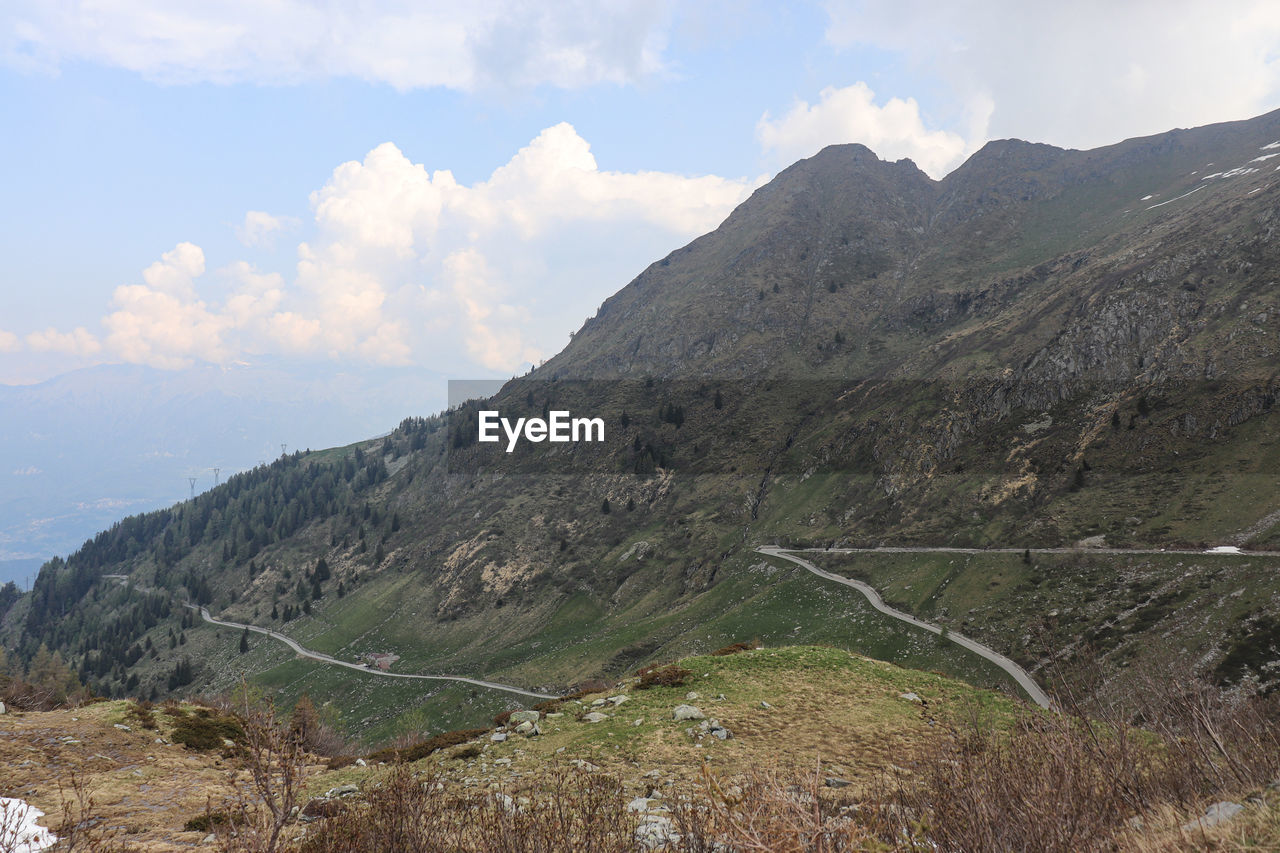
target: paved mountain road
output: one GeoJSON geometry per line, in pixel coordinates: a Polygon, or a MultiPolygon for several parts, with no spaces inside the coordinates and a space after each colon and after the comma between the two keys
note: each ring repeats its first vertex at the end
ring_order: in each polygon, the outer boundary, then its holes
{"type": "Polygon", "coordinates": [[[851,587],[864,595],[874,609],[888,616],[929,632],[939,635],[995,664],[1011,676],[1035,703],[1047,709],[1054,708],[1053,702],[1026,671],[1013,661],[981,643],[949,630],[944,636],[940,627],[888,606],[874,588],[863,582],[828,572],[795,554],[774,546],[762,546],[754,549],[759,553],[793,562],[819,577],[851,587]]]}
{"type": "Polygon", "coordinates": [[[405,673],[396,673],[370,668],[307,649],[286,635],[261,627],[217,619],[211,616],[207,609],[186,603],[187,608],[198,611],[204,620],[212,624],[239,629],[244,629],[271,637],[285,644],[300,656],[325,663],[344,667],[371,675],[392,678],[460,682],[538,699],[552,699],[557,697],[553,694],[527,690],[513,686],[464,676],[442,675],[424,675],[405,673]]]}

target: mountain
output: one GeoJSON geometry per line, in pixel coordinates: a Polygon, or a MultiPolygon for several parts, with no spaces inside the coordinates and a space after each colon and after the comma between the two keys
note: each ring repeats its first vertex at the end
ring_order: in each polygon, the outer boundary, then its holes
{"type": "Polygon", "coordinates": [[[562,353],[483,404],[470,402],[441,417],[407,419],[387,437],[321,452],[290,453],[170,509],[125,519],[66,560],[52,562],[4,619],[5,642],[30,661],[42,643],[62,651],[98,690],[114,693],[228,688],[243,670],[287,700],[304,691],[329,697],[350,730],[370,739],[481,717],[511,700],[466,686],[379,685],[374,678],[299,658],[277,642],[237,650],[238,633],[203,625],[183,601],[203,603],[226,620],[271,627],[339,660],[392,652],[397,671],[464,674],[547,690],[746,639],[826,643],[992,686],[1005,675],[955,646],[903,629],[850,592],[752,550],[758,545],[912,546],[934,550],[833,553],[829,569],[872,581],[896,605],[978,638],[1060,685],[1099,665],[1108,676],[1089,689],[1124,694],[1145,670],[1187,667],[1223,680],[1275,678],[1280,522],[1276,403],[1280,291],[1275,284],[1280,115],[1163,134],[1085,152],[1009,140],[989,144],[940,182],[905,161],[887,164],[861,145],[834,146],[781,172],[712,232],[658,261],[601,306],[562,353]],[[481,406],[514,419],[565,409],[606,422],[606,441],[594,444],[479,444],[475,435],[481,406]],[[1244,553],[1203,554],[1210,545],[1245,547],[1244,553]]]}
{"type": "Polygon", "coordinates": [[[294,448],[325,447],[388,431],[407,414],[437,411],[443,404],[440,376],[419,370],[359,370],[327,371],[296,364],[261,364],[165,371],[134,365],[106,365],[75,371],[32,386],[0,386],[0,544],[0,561],[65,555],[124,514],[163,507],[188,495],[190,477],[196,478],[195,490],[202,492],[235,473],[279,456],[282,443],[294,448]]]}

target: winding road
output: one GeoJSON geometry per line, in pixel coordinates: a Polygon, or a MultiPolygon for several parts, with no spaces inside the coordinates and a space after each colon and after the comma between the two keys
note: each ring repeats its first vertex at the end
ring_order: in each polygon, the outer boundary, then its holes
{"type": "Polygon", "coordinates": [[[557,695],[528,690],[505,684],[462,676],[444,675],[426,675],[392,672],[369,668],[359,664],[341,660],[325,654],[306,649],[288,636],[265,628],[222,620],[212,617],[206,608],[190,604],[184,604],[187,608],[198,611],[204,620],[212,624],[239,629],[244,629],[271,637],[285,644],[300,656],[320,662],[344,667],[371,675],[392,678],[460,682],[538,699],[555,699],[557,695]]]}
{"type": "Polygon", "coordinates": [[[888,606],[874,588],[864,582],[844,577],[821,569],[812,563],[776,546],[762,546],[755,549],[758,553],[790,561],[804,568],[818,577],[839,583],[852,588],[864,595],[874,609],[888,616],[947,639],[993,663],[1010,675],[1035,703],[1046,709],[1054,709],[1054,703],[1026,671],[1013,661],[981,643],[949,630],[944,634],[940,627],[888,606]]]}

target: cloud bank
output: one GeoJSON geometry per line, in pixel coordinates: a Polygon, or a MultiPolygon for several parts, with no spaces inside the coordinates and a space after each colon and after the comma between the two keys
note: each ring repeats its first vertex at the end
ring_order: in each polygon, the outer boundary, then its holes
{"type": "Polygon", "coordinates": [[[990,136],[1013,137],[1067,147],[1090,148],[1178,127],[1196,126],[1257,115],[1273,107],[1280,96],[1280,7],[1270,0],[1224,0],[1215,4],[1188,0],[1085,0],[1075,3],[1029,3],[1018,0],[958,0],[948,3],[912,0],[827,0],[827,41],[838,48],[874,47],[899,53],[915,72],[933,80],[969,113],[985,102],[991,104],[990,136]]]}
{"type": "MultiPolygon", "coordinates": [[[[601,171],[586,141],[567,123],[547,128],[484,181],[464,186],[447,170],[430,171],[387,142],[358,160],[341,164],[311,197],[314,236],[297,247],[297,263],[291,277],[240,260],[209,271],[203,249],[184,241],[141,272],[142,282],[116,287],[99,336],[81,327],[69,333],[51,329],[26,336],[29,349],[176,369],[200,362],[219,364],[268,354],[325,359],[355,359],[374,364],[427,366],[461,375],[477,371],[509,373],[556,353],[585,318],[582,306],[598,304],[658,256],[717,225],[754,187],[750,181],[652,172],[601,171]]],[[[275,234],[275,217],[250,211],[238,234],[275,234]]],[[[0,333],[0,350],[17,343],[0,333]]]]}
{"type": "Polygon", "coordinates": [[[622,0],[607,4],[578,0],[550,3],[491,0],[446,4],[395,0],[374,4],[345,0],[320,4],[298,0],[264,3],[235,0],[207,3],[176,3],[163,0],[124,0],[105,4],[88,0],[29,0],[0,7],[0,56],[12,66],[51,70],[71,61],[88,61],[137,72],[152,80],[170,83],[210,82],[288,84],[341,76],[387,84],[401,90],[437,87],[468,91],[487,85],[523,88],[544,85],[573,88],[603,83],[630,83],[663,70],[671,4],[662,0],[622,0]]]}
{"type": "MultiPolygon", "coordinates": [[[[817,105],[798,100],[786,114],[775,120],[767,112],[758,122],[756,132],[762,148],[774,154],[783,165],[811,155],[827,145],[848,142],[861,142],[887,161],[909,157],[925,172],[939,180],[977,147],[955,132],[926,129],[915,99],[890,98],[882,107],[875,104],[875,93],[862,81],[843,88],[828,87],[822,90],[817,105]]],[[[988,104],[977,114],[971,138],[980,141],[985,137],[985,125],[989,108],[988,104]]]]}

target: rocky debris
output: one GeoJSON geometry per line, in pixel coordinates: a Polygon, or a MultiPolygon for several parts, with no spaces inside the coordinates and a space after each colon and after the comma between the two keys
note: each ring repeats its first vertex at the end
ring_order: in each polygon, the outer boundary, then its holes
{"type": "Polygon", "coordinates": [[[1182,831],[1194,831],[1199,829],[1212,827],[1231,819],[1244,810],[1244,806],[1238,803],[1227,801],[1220,801],[1209,806],[1204,815],[1200,818],[1186,824],[1182,827],[1182,831]]]}
{"type": "Polygon", "coordinates": [[[613,696],[607,698],[607,702],[611,703],[615,708],[630,700],[630,697],[620,694],[613,696]]]}
{"type": "Polygon", "coordinates": [[[357,785],[351,784],[347,784],[329,789],[323,796],[330,799],[346,797],[358,794],[360,789],[357,785]]]}
{"type": "Polygon", "coordinates": [[[536,724],[540,719],[540,712],[532,710],[521,710],[510,713],[509,721],[509,725],[516,726],[523,722],[527,722],[536,724]]]}
{"type": "Polygon", "coordinates": [[[494,800],[509,814],[514,814],[520,810],[518,804],[511,796],[501,792],[498,792],[493,795],[494,800]]]}
{"type": "Polygon", "coordinates": [[[490,739],[492,742],[499,743],[506,741],[508,737],[507,733],[503,731],[498,731],[490,734],[490,739]]]}
{"type": "Polygon", "coordinates": [[[641,850],[654,850],[666,848],[674,848],[681,838],[680,834],[676,831],[673,821],[667,816],[660,814],[647,813],[641,820],[635,831],[635,840],[641,850]]]}
{"type": "MultiPolygon", "coordinates": [[[[680,704],[673,709],[672,716],[675,721],[698,720],[702,720],[705,716],[701,710],[695,706],[687,704],[680,704]]],[[[697,696],[696,693],[691,695],[697,696]]]]}
{"type": "Polygon", "coordinates": [[[336,816],[343,808],[342,800],[324,797],[317,797],[309,800],[299,813],[299,820],[305,823],[321,818],[336,816]]]}
{"type": "Polygon", "coordinates": [[[132,730],[130,726],[124,724],[116,723],[112,726],[119,730],[126,732],[131,732],[132,730]]]}
{"type": "Polygon", "coordinates": [[[578,769],[589,772],[595,771],[600,768],[596,765],[582,759],[574,759],[570,761],[571,765],[578,769]]]}
{"type": "Polygon", "coordinates": [[[839,788],[848,787],[852,782],[836,777],[827,776],[824,780],[824,785],[828,787],[839,788]]]}
{"type": "Polygon", "coordinates": [[[689,691],[685,697],[686,701],[690,702],[695,701],[700,698],[699,693],[695,691],[689,691]]]}
{"type": "Polygon", "coordinates": [[[714,719],[705,719],[700,722],[698,726],[687,729],[687,732],[696,739],[700,739],[708,735],[721,740],[726,740],[733,737],[731,732],[720,724],[719,720],[714,719]]]}
{"type": "Polygon", "coordinates": [[[535,723],[526,720],[518,724],[515,728],[516,733],[529,737],[534,737],[542,734],[541,728],[535,723]]]}
{"type": "Polygon", "coordinates": [[[597,723],[609,719],[609,716],[603,713],[596,711],[585,714],[582,718],[584,722],[591,723],[597,723]]]}

